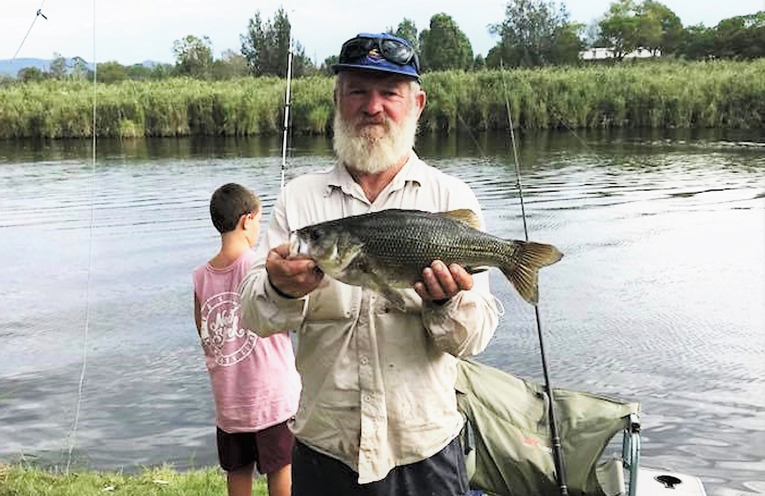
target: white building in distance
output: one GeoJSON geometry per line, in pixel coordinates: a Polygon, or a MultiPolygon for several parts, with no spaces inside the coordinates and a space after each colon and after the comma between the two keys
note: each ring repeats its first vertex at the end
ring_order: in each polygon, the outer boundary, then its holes
{"type": "MultiPolygon", "coordinates": [[[[587,60],[603,60],[613,58],[615,57],[615,51],[611,48],[593,48],[580,52],[579,55],[580,59],[587,60]]],[[[653,52],[647,48],[639,47],[637,49],[629,53],[624,56],[625,59],[636,58],[644,58],[661,57],[661,51],[657,50],[653,52]]]]}

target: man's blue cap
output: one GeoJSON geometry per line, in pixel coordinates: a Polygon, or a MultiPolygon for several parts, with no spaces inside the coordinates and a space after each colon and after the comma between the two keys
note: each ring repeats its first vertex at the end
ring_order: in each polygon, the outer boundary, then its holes
{"type": "Polygon", "coordinates": [[[367,33],[359,33],[356,37],[349,40],[344,43],[339,59],[339,63],[332,65],[332,69],[336,73],[347,70],[376,71],[397,74],[410,77],[420,82],[419,61],[413,48],[407,40],[388,33],[371,34],[367,33]],[[383,42],[387,48],[398,44],[403,48],[395,53],[408,50],[413,54],[410,60],[403,64],[395,62],[380,47],[383,42]],[[355,49],[345,50],[350,45],[355,49]],[[363,49],[367,44],[369,45],[369,49],[363,49]],[[373,40],[368,42],[365,40],[373,40]]]}

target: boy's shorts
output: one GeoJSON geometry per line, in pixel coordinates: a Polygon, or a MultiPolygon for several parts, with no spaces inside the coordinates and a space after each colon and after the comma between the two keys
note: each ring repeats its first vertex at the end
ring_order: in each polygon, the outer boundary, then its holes
{"type": "Polygon", "coordinates": [[[266,474],[276,471],[287,465],[291,464],[291,452],[295,441],[286,421],[257,432],[228,433],[217,427],[217,443],[220,466],[227,471],[234,471],[242,468],[254,462],[259,474],[266,474]]]}

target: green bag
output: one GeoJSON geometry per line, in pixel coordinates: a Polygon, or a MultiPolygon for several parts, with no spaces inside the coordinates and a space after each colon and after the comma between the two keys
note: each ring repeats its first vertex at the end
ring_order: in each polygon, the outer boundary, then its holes
{"type": "MultiPolygon", "coordinates": [[[[469,457],[470,487],[501,496],[559,495],[560,491],[556,480],[548,413],[548,397],[543,386],[511,375],[492,367],[468,360],[460,360],[456,385],[458,406],[471,428],[475,451],[469,457]]],[[[625,402],[587,393],[554,388],[555,412],[562,446],[569,495],[605,496],[596,472],[601,455],[611,439],[620,431],[629,428],[630,414],[638,414],[639,403],[625,402]]]]}

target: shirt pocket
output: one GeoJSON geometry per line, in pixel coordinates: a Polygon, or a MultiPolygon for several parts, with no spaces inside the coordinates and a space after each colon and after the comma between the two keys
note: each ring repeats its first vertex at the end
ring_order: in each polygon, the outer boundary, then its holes
{"type": "Polygon", "coordinates": [[[358,316],[361,298],[361,288],[345,284],[326,276],[324,280],[318,288],[310,294],[304,320],[315,322],[345,320],[354,319],[358,316]]]}

